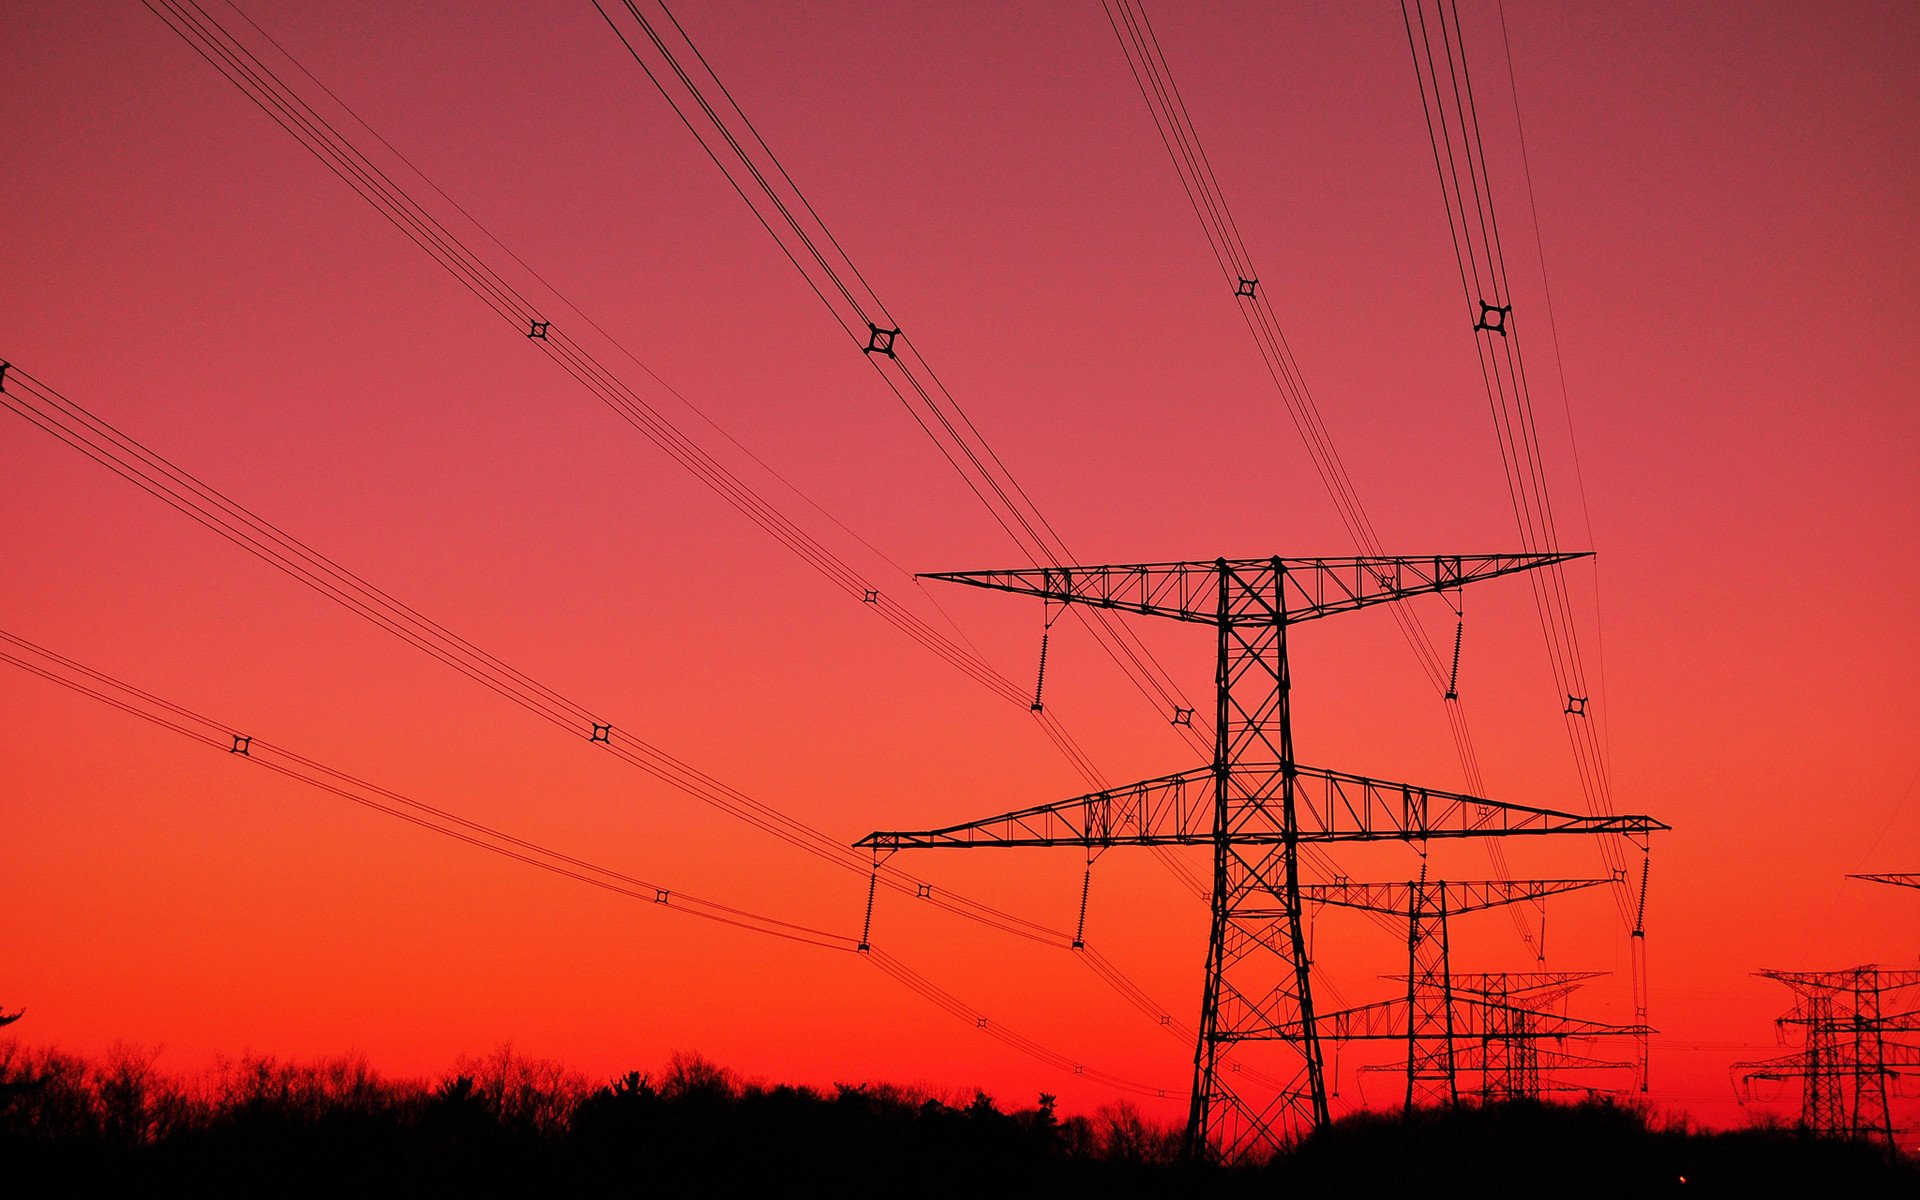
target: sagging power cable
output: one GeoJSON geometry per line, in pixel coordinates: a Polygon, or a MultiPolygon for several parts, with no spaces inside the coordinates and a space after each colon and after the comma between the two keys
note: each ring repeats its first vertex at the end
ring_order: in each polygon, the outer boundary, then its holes
{"type": "MultiPolygon", "coordinates": [[[[451,840],[652,907],[783,940],[839,952],[863,950],[851,937],[690,894],[568,853],[410,797],[336,768],[210,717],[0,629],[0,660],[25,672],[255,766],[451,840]]],[[[1113,1089],[1135,1094],[1165,1096],[1165,1091],[1101,1070],[992,1022],[947,990],[939,987],[888,954],[873,952],[866,956],[936,1007],[979,1022],[978,1027],[1024,1055],[1113,1089]]]]}

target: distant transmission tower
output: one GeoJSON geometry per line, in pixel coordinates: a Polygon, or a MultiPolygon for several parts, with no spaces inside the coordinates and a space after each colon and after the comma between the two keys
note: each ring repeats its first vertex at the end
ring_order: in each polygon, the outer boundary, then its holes
{"type": "MultiPolygon", "coordinates": [[[[1536,1098],[1546,1089],[1541,1069],[1633,1069],[1633,1064],[1604,1062],[1555,1051],[1542,1055],[1540,1043],[1620,1037],[1638,1038],[1649,1032],[1643,1025],[1619,1026],[1570,1017],[1551,1008],[1547,999],[1522,993],[1505,999],[1457,985],[1451,990],[1449,1018],[1459,1045],[1455,1061],[1456,1073],[1482,1075],[1481,1096],[1497,1099],[1536,1098]]],[[[1328,1042],[1407,1042],[1414,1025],[1412,1006],[1403,997],[1328,1013],[1317,1020],[1319,1036],[1328,1042]]],[[[1409,1061],[1360,1068],[1364,1071],[1408,1071],[1409,1061]]]]}
{"type": "MultiPolygon", "coordinates": [[[[1590,1093],[1609,1090],[1565,1080],[1543,1072],[1637,1070],[1636,1063],[1595,1059],[1565,1051],[1564,1042],[1571,1038],[1586,1040],[1620,1036],[1643,1037],[1646,1031],[1640,1026],[1610,1026],[1570,1019],[1554,1007],[1586,982],[1604,975],[1602,971],[1453,974],[1448,987],[1460,1015],[1455,1018],[1456,1029],[1476,1027],[1478,1036],[1461,1040],[1454,1062],[1458,1076],[1478,1076],[1481,1084],[1473,1093],[1481,1103],[1537,1099],[1548,1093],[1590,1093]],[[1541,1048],[1548,1039],[1556,1043],[1553,1048],[1541,1048]]],[[[1407,1070],[1408,1062],[1362,1066],[1366,1072],[1407,1070]]]]}
{"type": "Polygon", "coordinates": [[[1920,970],[1890,970],[1868,965],[1831,972],[1762,971],[1757,974],[1787,985],[1796,997],[1793,1009],[1776,1022],[1782,1027],[1797,1026],[1804,1030],[1804,1048],[1798,1052],[1765,1061],[1734,1064],[1742,1085],[1757,1080],[1801,1079],[1804,1083],[1801,1125],[1813,1135],[1879,1141],[1891,1147],[1892,1131],[1887,1092],[1888,1078],[1920,1070],[1920,1046],[1890,1040],[1889,1033],[1920,1034],[1920,1009],[1888,1012],[1885,1003],[1889,995],[1920,986],[1920,970]]]}
{"type": "Polygon", "coordinates": [[[1345,881],[1301,886],[1301,896],[1308,903],[1343,907],[1406,918],[1409,963],[1406,1001],[1408,1050],[1405,1107],[1457,1103],[1460,1096],[1457,1079],[1459,1043],[1449,958],[1448,917],[1547,897],[1621,881],[1617,878],[1580,880],[1488,881],[1428,881],[1423,861],[1421,879],[1405,883],[1358,883],[1345,881]]]}
{"type": "MultiPolygon", "coordinates": [[[[1138,565],[1033,568],[930,576],[972,586],[1217,627],[1215,750],[1209,765],[1049,804],[934,830],[872,833],[858,843],[880,855],[908,848],[1210,846],[1214,852],[1211,916],[1185,1149],[1190,1158],[1213,1154],[1230,1161],[1286,1141],[1329,1120],[1302,915],[1300,846],[1343,842],[1568,834],[1645,836],[1668,827],[1645,816],[1584,816],[1302,766],[1294,755],[1287,634],[1293,624],[1563,562],[1583,555],[1554,553],[1474,556],[1223,559],[1138,565]],[[1292,1075],[1269,1102],[1243,1096],[1231,1084],[1228,1058],[1240,1042],[1274,1041],[1292,1053],[1292,1075]]],[[[1182,724],[1193,714],[1176,710],[1169,719],[1182,724]]]]}

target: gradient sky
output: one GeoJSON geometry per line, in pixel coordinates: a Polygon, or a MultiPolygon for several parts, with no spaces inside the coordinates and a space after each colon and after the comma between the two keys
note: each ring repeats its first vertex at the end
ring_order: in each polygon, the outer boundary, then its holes
{"type": "MultiPolygon", "coordinates": [[[[1464,4],[1502,219],[1527,234],[1513,270],[1564,539],[1600,555],[1572,575],[1608,737],[1617,808],[1661,817],[1649,907],[1655,1102],[1715,1123],[1738,1121],[1727,1064],[1772,1054],[1786,992],[1751,971],[1919,964],[1920,894],[1845,880],[1847,872],[1920,870],[1920,573],[1914,473],[1920,450],[1920,14],[1907,4],[1509,5],[1506,12],[1569,403],[1554,376],[1494,7],[1464,4]]],[[[517,339],[138,4],[16,1],[0,12],[10,66],[0,122],[0,354],[400,598],[661,747],[835,836],[946,823],[1084,790],[1026,715],[977,688],[820,581],[517,339]]],[[[127,1040],[188,1071],[223,1055],[363,1052],[385,1070],[425,1073],[504,1041],[597,1074],[658,1064],[680,1047],[770,1079],[885,1079],[1090,1109],[1115,1095],[984,1039],[859,960],[685,920],[441,840],[214,753],[11,669],[1,677],[0,1002],[30,1010],[21,1037],[90,1053],[127,1040]]],[[[1352,552],[1220,282],[1099,5],[688,3],[674,11],[892,311],[1083,562],[1352,552]]],[[[1018,565],[1018,555],[844,338],[588,4],[249,4],[245,10],[515,251],[765,462],[909,572],[1018,565]]],[[[855,933],[866,887],[570,739],[250,558],[11,415],[0,428],[0,628],[408,795],[706,896],[855,933]]],[[[1154,5],[1164,48],[1307,380],[1385,544],[1413,554],[1516,548],[1398,10],[1385,5],[1154,5]]],[[[874,941],[983,1012],[1077,1060],[1184,1095],[1192,1057],[1065,955],[882,896],[874,941]]],[[[1306,627],[1295,652],[1299,754],[1308,763],[1461,788],[1445,719],[1390,622],[1376,612],[1306,627]]],[[[1554,807],[1579,796],[1527,587],[1512,580],[1469,592],[1461,682],[1491,794],[1554,807]]],[[[1187,1021],[1197,1003],[1206,914],[1157,864],[1116,849],[1094,866],[1087,938],[1187,1021]]],[[[1161,774],[1194,761],[1081,630],[1058,627],[1046,698],[1111,779],[1161,774]]],[[[1041,612],[1016,597],[916,588],[708,432],[705,443],[932,621],[944,611],[1011,678],[1031,678],[1041,612]]],[[[1037,920],[1073,923],[1083,862],[1070,850],[923,857],[908,868],[1037,920]]],[[[1630,1020],[1626,939],[1611,902],[1595,894],[1551,907],[1548,966],[1616,972],[1580,995],[1577,1014],[1630,1020]]],[[[1387,996],[1393,938],[1330,916],[1316,933],[1329,985],[1350,1002],[1387,996]]],[[[1528,969],[1513,923],[1495,913],[1455,925],[1457,969],[1528,969]]],[[[1140,628],[1191,694],[1212,680],[1205,631],[1140,628]]],[[[1516,875],[1591,875],[1591,846],[1514,847],[1516,875]]],[[[1336,1106],[1398,1095],[1344,1056],[1336,1106]]],[[[1394,846],[1353,857],[1353,872],[1410,878],[1415,854],[1394,846]]],[[[1435,867],[1463,879],[1492,872],[1483,850],[1447,847],[1435,867]]]]}

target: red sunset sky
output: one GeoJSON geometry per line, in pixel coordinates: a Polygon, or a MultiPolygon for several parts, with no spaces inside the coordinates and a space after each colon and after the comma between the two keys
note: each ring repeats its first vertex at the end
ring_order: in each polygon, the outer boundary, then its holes
{"type": "MultiPolygon", "coordinates": [[[[1727,1065],[1772,1054],[1787,993],[1754,970],[1920,965],[1920,893],[1846,880],[1849,871],[1920,871],[1920,525],[1914,483],[1920,451],[1920,11],[1903,4],[1508,4],[1505,12],[1569,403],[1555,374],[1496,6],[1462,0],[1494,178],[1564,542],[1599,554],[1570,572],[1619,810],[1660,817],[1648,907],[1654,1102],[1711,1123],[1739,1122],[1727,1065]]],[[[632,733],[839,840],[981,816],[1086,790],[1034,723],[827,585],[508,330],[137,2],[13,2],[0,11],[9,66],[0,122],[0,356],[388,592],[632,733]]],[[[814,1083],[877,1078],[1090,1110],[1118,1093],[1013,1052],[861,960],[682,917],[434,837],[7,668],[0,676],[0,996],[23,1039],[93,1054],[129,1041],[190,1072],[222,1055],[364,1053],[383,1070],[425,1073],[503,1042],[602,1075],[693,1049],[756,1076],[814,1083]]],[[[674,12],[917,346],[1083,563],[1354,552],[1232,306],[1099,4],[685,3],[674,12]]],[[[1039,649],[1038,603],[908,580],[847,530],[910,572],[1021,566],[1018,554],[822,308],[589,4],[246,4],[246,14],[605,330],[845,528],[826,519],[598,339],[595,354],[815,536],[1026,687],[1039,649]]],[[[849,936],[859,932],[867,881],[797,852],[536,719],[259,562],[11,414],[0,425],[0,628],[341,771],[659,884],[849,936]]],[[[1152,11],[1167,57],[1328,428],[1388,549],[1429,555],[1518,549],[1397,5],[1159,4],[1152,11]]],[[[1183,1116],[1192,1053],[1062,952],[882,892],[873,941],[983,1014],[1087,1066],[1168,1090],[1153,1115],[1183,1116]]],[[[1303,627],[1294,646],[1299,756],[1317,765],[1464,789],[1445,716],[1390,620],[1376,611],[1303,627]]],[[[1558,808],[1581,803],[1529,589],[1507,579],[1468,592],[1460,686],[1491,795],[1558,808]]],[[[1149,857],[1114,849],[1093,866],[1087,940],[1188,1023],[1198,1002],[1207,912],[1149,857]]],[[[1061,622],[1050,645],[1046,704],[1116,782],[1196,764],[1081,627],[1061,622]]],[[[1055,928],[1076,920],[1083,856],[1066,849],[920,856],[910,871],[1055,928]]],[[[1628,938],[1612,899],[1594,891],[1548,909],[1547,966],[1614,972],[1576,997],[1576,1014],[1629,1021],[1628,938]]],[[[1367,922],[1327,916],[1315,931],[1328,989],[1349,1003],[1388,996],[1405,947],[1367,922]]],[[[1456,924],[1456,969],[1532,968],[1512,921],[1489,913],[1456,924]]],[[[1212,686],[1208,631],[1137,623],[1141,636],[1191,695],[1212,686]]],[[[1511,846],[1516,876],[1581,877],[1602,869],[1592,845],[1511,846]]],[[[1336,1109],[1400,1094],[1355,1051],[1339,1059],[1336,1109]]],[[[1396,845],[1341,859],[1357,875],[1411,879],[1418,856],[1396,845]]],[[[1436,848],[1437,874],[1488,877],[1484,850],[1436,848]]],[[[1443,643],[1453,616],[1428,600],[1417,611],[1443,643]]],[[[231,8],[208,10],[269,52],[231,8]]]]}

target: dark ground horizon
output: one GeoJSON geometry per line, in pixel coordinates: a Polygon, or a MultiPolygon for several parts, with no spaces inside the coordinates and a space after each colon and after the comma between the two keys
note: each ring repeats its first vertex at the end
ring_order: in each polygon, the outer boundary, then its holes
{"type": "Polygon", "coordinates": [[[299,1064],[263,1057],[237,1059],[191,1079],[155,1071],[151,1054],[122,1049],[97,1060],[0,1041],[0,1178],[63,1191],[77,1184],[174,1182],[240,1190],[611,1188],[661,1196],[778,1194],[999,1196],[1920,1196],[1920,1164],[1867,1144],[1812,1139],[1775,1123],[1710,1133],[1609,1098],[1566,1104],[1532,1102],[1346,1116],[1264,1163],[1226,1168],[1182,1164],[1178,1129],[1151,1123],[1122,1101],[1084,1115],[1059,1113],[1050,1094],[1009,1109],[979,1091],[966,1103],[886,1083],[836,1084],[830,1089],[752,1082],[696,1054],[675,1054],[662,1070],[598,1082],[504,1046],[432,1080],[388,1080],[353,1056],[299,1064]]]}

